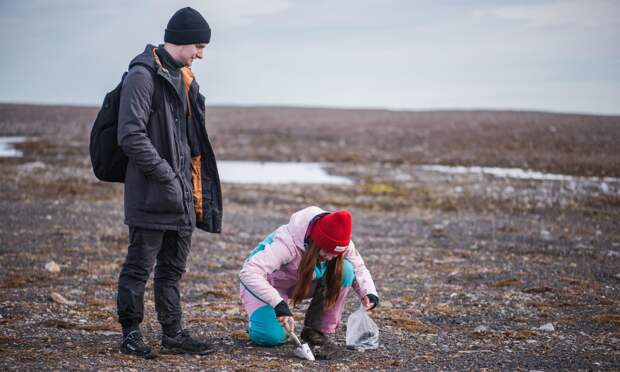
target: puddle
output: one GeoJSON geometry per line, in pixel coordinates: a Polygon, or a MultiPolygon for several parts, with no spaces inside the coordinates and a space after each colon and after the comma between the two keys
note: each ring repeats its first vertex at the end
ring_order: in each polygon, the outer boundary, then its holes
{"type": "Polygon", "coordinates": [[[21,143],[25,142],[27,138],[25,137],[20,137],[17,136],[13,137],[0,137],[0,157],[23,157],[23,152],[14,148],[13,144],[21,143]]]}
{"type": "Polygon", "coordinates": [[[421,170],[444,173],[457,174],[489,175],[500,178],[504,178],[553,181],[580,181],[603,182],[619,182],[620,178],[608,177],[581,177],[557,174],[552,174],[516,168],[482,167],[478,166],[467,167],[461,166],[426,165],[416,167],[421,170]]]}
{"type": "Polygon", "coordinates": [[[299,162],[268,162],[246,161],[231,161],[223,160],[217,162],[219,175],[222,182],[233,183],[276,184],[290,184],[294,183],[305,184],[327,184],[348,185],[353,184],[352,180],[344,177],[329,175],[324,168],[327,164],[321,163],[299,162]]]}

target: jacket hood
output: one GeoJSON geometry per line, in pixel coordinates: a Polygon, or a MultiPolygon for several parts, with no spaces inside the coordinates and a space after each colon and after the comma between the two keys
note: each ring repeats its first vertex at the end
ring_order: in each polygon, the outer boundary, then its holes
{"type": "Polygon", "coordinates": [[[145,48],[145,49],[142,53],[138,55],[130,62],[129,67],[130,68],[137,64],[143,65],[149,67],[153,69],[153,71],[157,71],[158,67],[159,67],[154,57],[153,50],[157,48],[156,46],[149,44],[145,48]]]}
{"type": "Polygon", "coordinates": [[[314,217],[321,214],[328,213],[328,212],[316,206],[311,206],[294,213],[291,217],[287,227],[295,245],[303,251],[305,250],[304,243],[305,236],[308,226],[314,217]]]}

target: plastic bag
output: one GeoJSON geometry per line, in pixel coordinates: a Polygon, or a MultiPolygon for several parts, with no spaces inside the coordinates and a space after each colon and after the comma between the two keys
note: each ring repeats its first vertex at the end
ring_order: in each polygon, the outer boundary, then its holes
{"type": "Polygon", "coordinates": [[[346,342],[347,348],[360,351],[379,348],[379,329],[375,322],[371,319],[363,305],[361,305],[359,309],[349,315],[347,323],[346,338],[346,342]]]}

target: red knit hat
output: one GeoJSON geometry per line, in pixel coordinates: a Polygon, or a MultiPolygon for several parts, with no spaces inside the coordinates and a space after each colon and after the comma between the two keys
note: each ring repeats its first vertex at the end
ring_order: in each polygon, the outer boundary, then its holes
{"type": "Polygon", "coordinates": [[[341,210],[324,215],[314,225],[311,232],[311,238],[318,246],[326,252],[335,255],[340,255],[345,252],[350,242],[352,223],[352,216],[347,210],[341,210]]]}

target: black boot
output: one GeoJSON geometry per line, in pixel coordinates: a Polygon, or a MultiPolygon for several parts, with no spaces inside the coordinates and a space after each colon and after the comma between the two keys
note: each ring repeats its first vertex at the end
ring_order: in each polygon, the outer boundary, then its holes
{"type": "Polygon", "coordinates": [[[198,340],[190,336],[189,332],[186,330],[182,330],[173,337],[168,336],[164,333],[162,337],[161,349],[161,353],[172,354],[193,354],[202,355],[210,353],[214,351],[214,349],[212,345],[206,342],[198,340]]]}
{"type": "Polygon", "coordinates": [[[153,349],[145,344],[141,334],[139,330],[134,330],[129,333],[124,337],[120,347],[120,351],[125,354],[135,355],[141,357],[148,359],[156,358],[157,352],[153,349]]]}
{"type": "Polygon", "coordinates": [[[327,336],[323,333],[319,331],[312,329],[313,328],[304,327],[302,331],[300,337],[301,335],[302,340],[306,342],[312,346],[321,346],[325,344],[329,341],[327,336]]]}
{"type": "Polygon", "coordinates": [[[333,335],[327,335],[317,330],[321,325],[325,307],[326,287],[324,280],[321,280],[317,285],[309,306],[305,314],[304,327],[301,334],[301,338],[311,346],[316,359],[320,359],[329,360],[334,358],[338,351],[338,347],[333,340],[333,335]]]}
{"type": "Polygon", "coordinates": [[[310,344],[314,355],[316,359],[331,360],[337,355],[339,348],[333,339],[335,335],[328,335],[308,327],[304,327],[301,334],[302,340],[310,344]]]}

